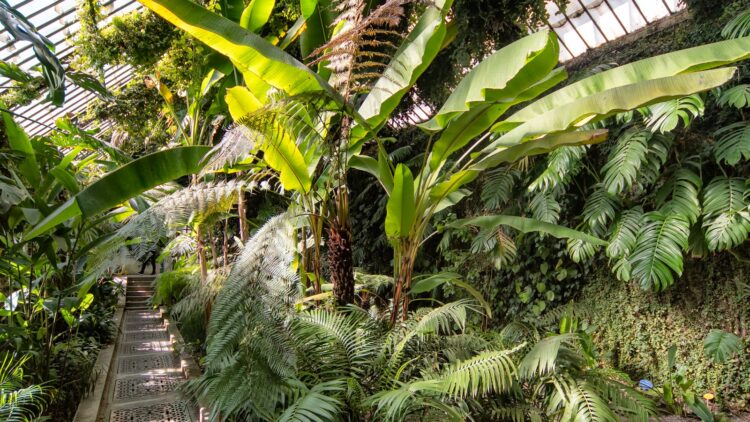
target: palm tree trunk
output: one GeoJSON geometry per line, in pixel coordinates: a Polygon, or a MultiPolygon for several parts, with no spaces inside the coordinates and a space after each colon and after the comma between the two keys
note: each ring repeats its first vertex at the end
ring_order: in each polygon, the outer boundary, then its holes
{"type": "Polygon", "coordinates": [[[333,295],[337,306],[343,306],[354,302],[354,280],[352,250],[352,235],[350,227],[340,227],[336,224],[329,226],[329,234],[328,257],[333,288],[333,295]]]}
{"type": "Polygon", "coordinates": [[[205,282],[207,278],[207,266],[205,249],[200,228],[198,228],[196,232],[196,236],[197,252],[199,261],[201,280],[203,282],[205,282]]]}

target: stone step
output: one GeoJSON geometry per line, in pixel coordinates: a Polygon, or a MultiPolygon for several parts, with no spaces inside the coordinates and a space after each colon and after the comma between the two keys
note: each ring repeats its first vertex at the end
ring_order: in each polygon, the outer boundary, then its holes
{"type": "Polygon", "coordinates": [[[130,298],[131,297],[149,297],[153,295],[153,290],[128,290],[126,293],[126,297],[130,298]]]}
{"type": "Polygon", "coordinates": [[[152,281],[155,279],[156,275],[128,275],[127,278],[128,281],[152,281]]]}
{"type": "Polygon", "coordinates": [[[152,287],[153,283],[152,281],[134,281],[130,280],[129,282],[128,280],[127,286],[128,288],[132,287],[136,287],[140,288],[145,287],[152,287]]]}

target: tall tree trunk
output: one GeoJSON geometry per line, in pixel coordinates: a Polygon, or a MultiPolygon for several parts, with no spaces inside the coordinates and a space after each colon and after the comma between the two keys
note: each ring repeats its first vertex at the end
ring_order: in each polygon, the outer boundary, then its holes
{"type": "Polygon", "coordinates": [[[346,186],[342,186],[337,189],[335,207],[336,214],[331,220],[329,227],[328,259],[333,287],[333,295],[337,306],[343,306],[354,302],[354,279],[352,245],[352,232],[348,210],[348,195],[346,186]]]}
{"type": "Polygon", "coordinates": [[[406,320],[408,313],[410,288],[416,252],[407,241],[401,245],[401,255],[399,259],[398,269],[394,294],[393,299],[393,307],[390,320],[392,326],[400,315],[402,315],[402,320],[406,320]]]}
{"type": "Polygon", "coordinates": [[[200,228],[198,228],[196,232],[196,236],[197,252],[199,261],[201,280],[203,282],[205,282],[207,278],[207,266],[206,257],[205,246],[203,242],[202,235],[200,228]]]}
{"type": "MultiPolygon", "coordinates": [[[[244,191],[240,191],[238,197],[238,205],[237,210],[238,214],[240,239],[244,244],[247,240],[248,236],[246,217],[245,198],[244,191]]],[[[238,177],[241,177],[242,173],[240,171],[238,177]]]]}

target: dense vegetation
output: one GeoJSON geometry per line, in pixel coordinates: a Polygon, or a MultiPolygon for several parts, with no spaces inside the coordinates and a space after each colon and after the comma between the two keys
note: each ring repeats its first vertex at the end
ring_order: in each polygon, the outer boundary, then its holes
{"type": "Polygon", "coordinates": [[[140,0],[149,9],[129,14],[100,29],[104,11],[98,1],[81,1],[76,60],[63,66],[41,36],[14,10],[0,1],[0,12],[27,26],[10,33],[34,43],[42,72],[27,71],[3,62],[0,71],[15,84],[2,98],[2,130],[0,300],[0,415],[9,420],[70,420],[91,379],[96,352],[112,337],[111,318],[119,287],[112,279],[127,259],[142,258],[157,247],[167,270],[156,277],[153,304],[168,306],[200,362],[204,374],[186,383],[183,392],[209,411],[213,420],[645,420],[667,412],[708,420],[747,410],[748,380],[746,241],[750,232],[750,192],[748,184],[750,86],[745,61],[750,55],[750,12],[745,1],[727,1],[713,8],[698,0],[686,2],[700,26],[689,21],[630,45],[613,44],[570,63],[571,78],[558,62],[559,46],[554,32],[536,30],[545,19],[544,1],[268,0],[242,1],[140,0]],[[42,96],[57,106],[65,102],[65,79],[100,94],[83,119],[114,120],[114,131],[87,133],[65,119],[48,135],[29,139],[8,107],[42,96]],[[137,76],[119,92],[110,92],[92,76],[106,65],[132,64],[137,76]],[[414,106],[431,110],[430,120],[414,121],[414,106]]]}

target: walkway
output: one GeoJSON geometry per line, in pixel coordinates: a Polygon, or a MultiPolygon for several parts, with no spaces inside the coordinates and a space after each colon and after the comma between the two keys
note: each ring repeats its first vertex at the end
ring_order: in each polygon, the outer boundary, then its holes
{"type": "Polygon", "coordinates": [[[174,348],[176,330],[170,329],[158,310],[153,310],[148,306],[153,276],[128,276],[127,295],[124,317],[116,348],[106,395],[102,404],[103,413],[109,416],[102,419],[106,422],[188,422],[198,421],[196,415],[178,393],[177,388],[185,379],[181,361],[174,348]]]}

